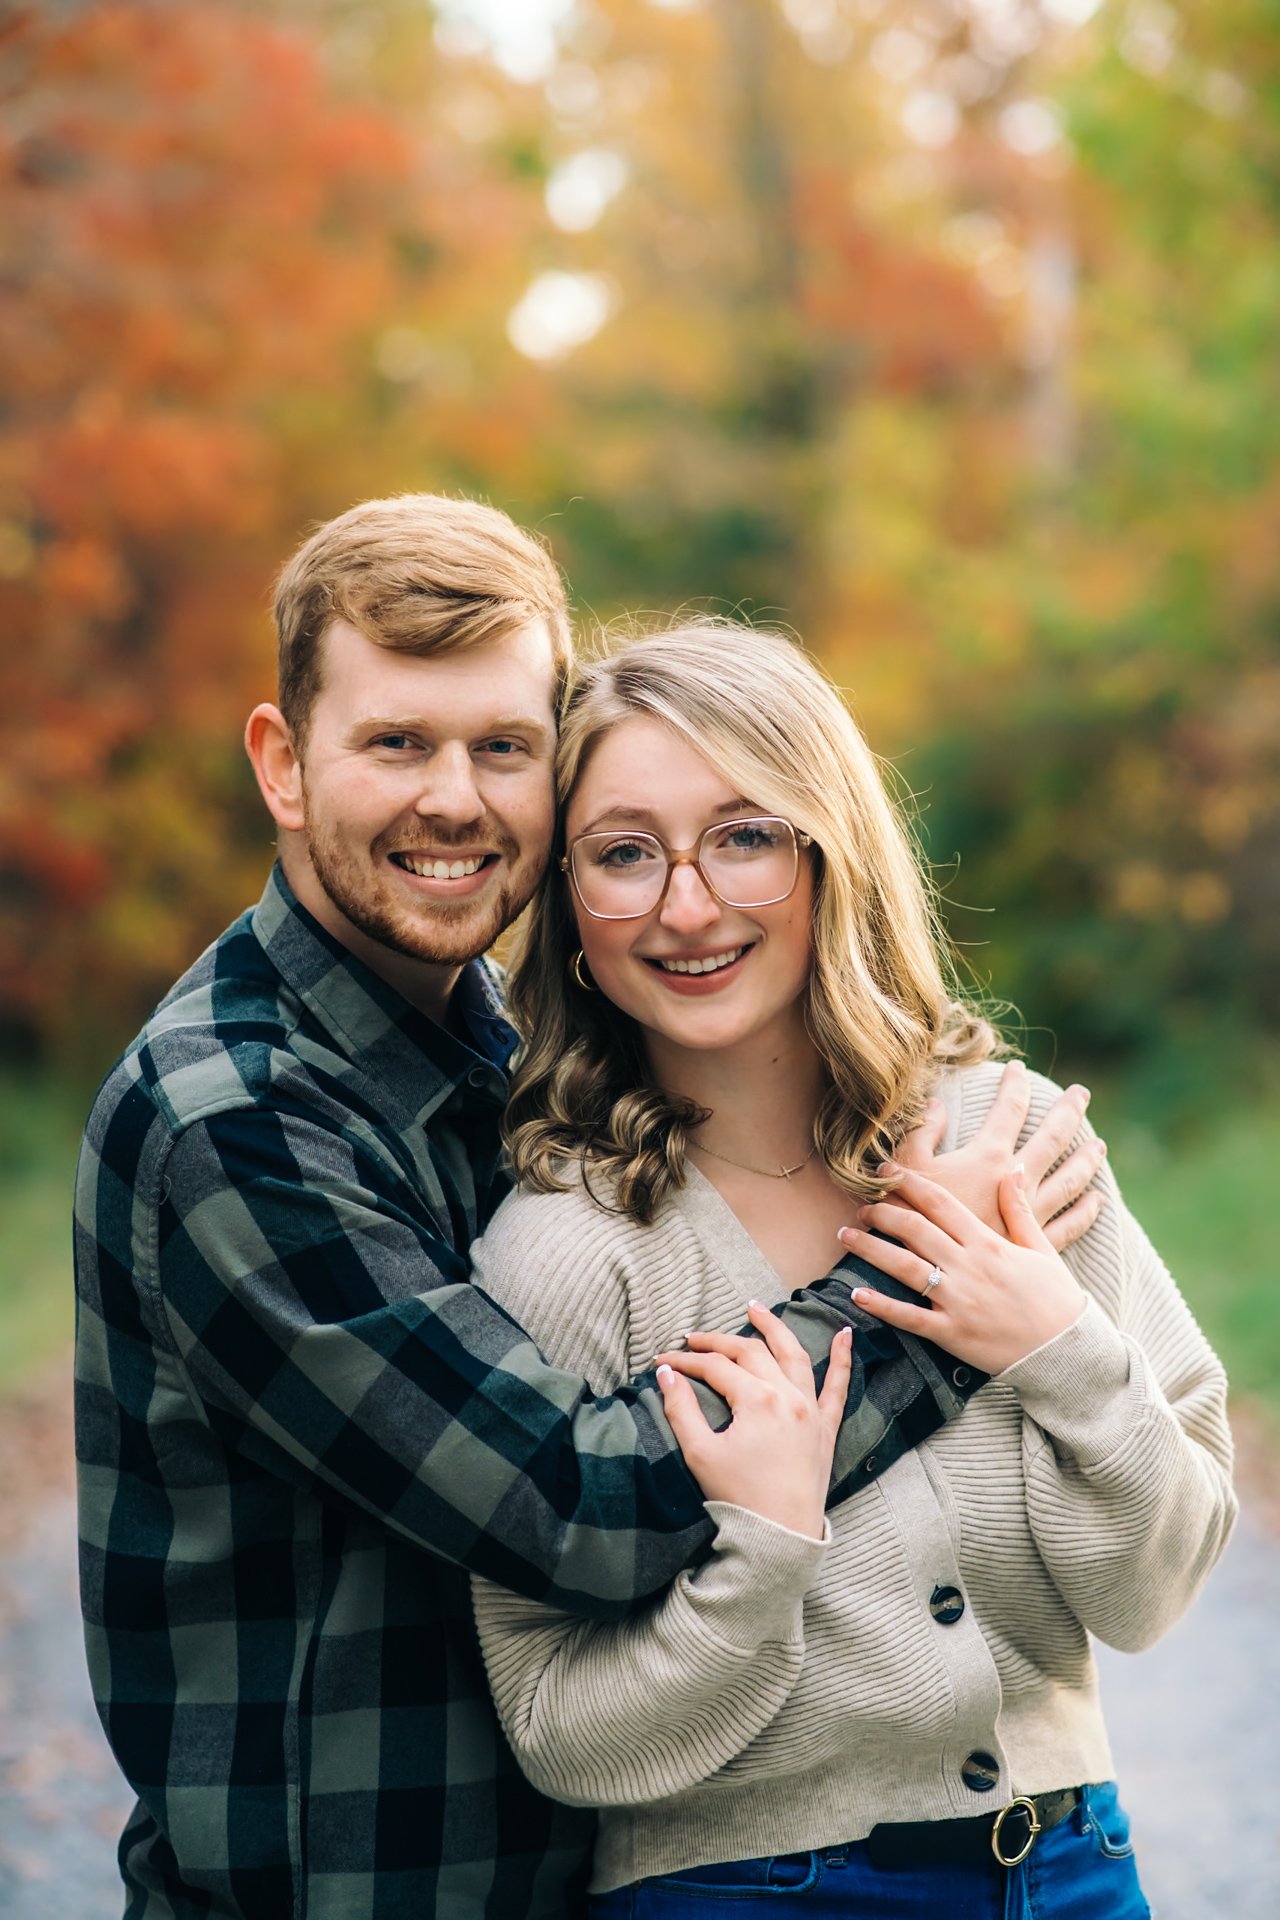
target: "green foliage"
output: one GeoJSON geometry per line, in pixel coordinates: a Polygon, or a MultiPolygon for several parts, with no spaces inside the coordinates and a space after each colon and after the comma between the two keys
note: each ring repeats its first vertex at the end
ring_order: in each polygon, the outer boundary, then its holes
{"type": "MultiPolygon", "coordinates": [[[[1280,1152],[1280,1112],[1275,1104],[1206,1107],[1206,1096],[1221,1097],[1221,1075],[1216,1071],[1205,1074],[1197,1120],[1171,1145],[1151,1130],[1151,1114],[1112,1125],[1108,1097],[1095,1098],[1095,1120],[1107,1134],[1113,1162],[1127,1201],[1172,1270],[1206,1334],[1225,1362],[1233,1395],[1250,1395],[1280,1411],[1280,1292],[1274,1284],[1274,1240],[1271,1199],[1280,1152]]],[[[1133,1110],[1130,1097],[1119,1111],[1133,1110]]]]}
{"type": "Polygon", "coordinates": [[[3,1259],[0,1263],[0,1393],[19,1386],[68,1344],[73,1326],[74,1298],[72,1279],[72,1192],[80,1123],[86,1104],[48,1076],[9,1076],[0,1078],[0,1219],[3,1223],[3,1259]]]}

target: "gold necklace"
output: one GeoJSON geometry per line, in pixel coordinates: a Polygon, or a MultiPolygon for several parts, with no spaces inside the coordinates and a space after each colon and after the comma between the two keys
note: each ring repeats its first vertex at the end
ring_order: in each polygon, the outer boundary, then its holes
{"type": "Polygon", "coordinates": [[[789,1167],[783,1165],[776,1171],[759,1168],[740,1162],[718,1152],[700,1141],[691,1141],[687,1144],[708,1155],[739,1170],[747,1171],[759,1176],[774,1179],[789,1179],[807,1165],[817,1151],[817,1141],[813,1143],[808,1152],[801,1161],[789,1167]]]}

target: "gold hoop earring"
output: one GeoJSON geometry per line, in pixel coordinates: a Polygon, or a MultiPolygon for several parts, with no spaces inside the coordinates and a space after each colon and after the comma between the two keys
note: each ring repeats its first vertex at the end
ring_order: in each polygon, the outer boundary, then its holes
{"type": "Polygon", "coordinates": [[[599,991],[586,975],[583,967],[584,953],[581,947],[574,956],[570,964],[570,970],[579,987],[586,992],[594,992],[599,991]]]}

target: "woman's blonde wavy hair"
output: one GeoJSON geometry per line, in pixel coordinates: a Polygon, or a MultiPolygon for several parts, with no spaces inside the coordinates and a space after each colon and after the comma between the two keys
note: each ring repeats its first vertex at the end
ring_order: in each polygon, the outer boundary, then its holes
{"type": "Polygon", "coordinates": [[[832,1175],[851,1195],[866,1199],[883,1189],[874,1169],[917,1120],[939,1065],[983,1060],[1002,1046],[988,1019],[956,998],[942,961],[943,946],[929,888],[913,842],[886,793],[877,764],[839,693],[813,659],[783,634],[709,616],[606,640],[602,654],[579,665],[567,699],[556,758],[560,824],[553,860],[522,931],[510,978],[510,1008],[526,1040],[506,1113],[506,1139],[517,1177],[538,1191],[564,1188],[578,1169],[600,1202],[648,1224],[666,1193],[683,1184],[685,1140],[709,1112],[655,1085],[639,1027],[600,994],[583,990],[571,970],[579,946],[568,880],[560,868],[565,807],[595,748],[614,727],[634,714],[656,719],[679,735],[756,806],[788,819],[812,839],[816,881],[807,1025],[830,1082],[815,1122],[815,1141],[832,1175]],[[592,1176],[605,1175],[607,1201],[592,1176]]]}

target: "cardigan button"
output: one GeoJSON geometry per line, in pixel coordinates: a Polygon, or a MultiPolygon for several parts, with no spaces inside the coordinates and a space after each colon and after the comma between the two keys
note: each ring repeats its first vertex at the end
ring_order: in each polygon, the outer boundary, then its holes
{"type": "Polygon", "coordinates": [[[986,1793],[995,1789],[999,1782],[1000,1768],[998,1760],[991,1754],[982,1750],[976,1750],[967,1756],[961,1766],[961,1777],[965,1785],[976,1793],[986,1793]]]}
{"type": "Polygon", "coordinates": [[[938,1585],[932,1593],[928,1603],[932,1618],[940,1625],[948,1626],[959,1621],[965,1610],[965,1601],[960,1591],[953,1586],[938,1585]]]}

